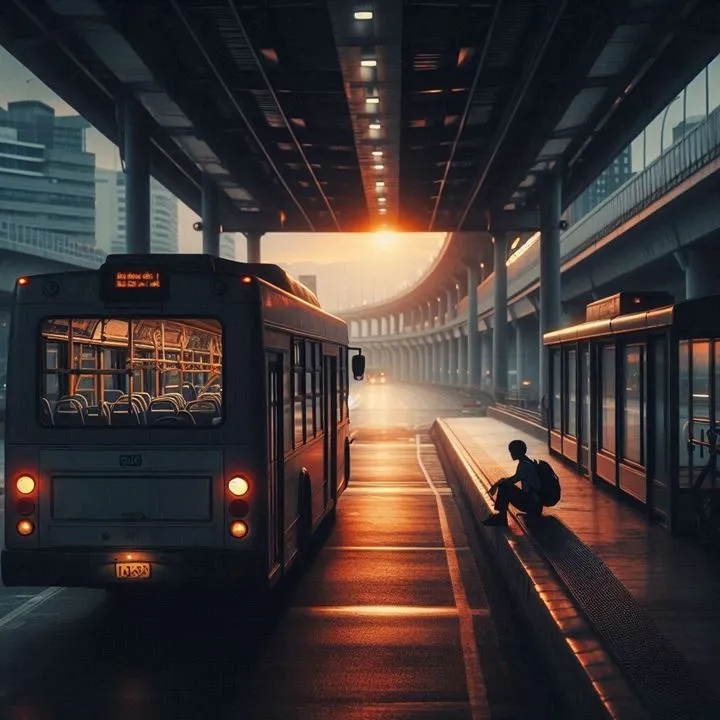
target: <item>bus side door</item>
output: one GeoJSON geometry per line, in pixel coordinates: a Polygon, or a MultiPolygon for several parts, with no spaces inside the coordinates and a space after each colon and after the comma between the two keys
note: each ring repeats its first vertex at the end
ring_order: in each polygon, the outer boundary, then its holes
{"type": "Polygon", "coordinates": [[[323,356],[323,371],[324,375],[323,382],[324,394],[323,405],[325,430],[324,447],[324,464],[326,471],[326,488],[329,488],[329,504],[326,496],[326,507],[330,505],[334,506],[337,498],[338,476],[337,455],[337,358],[333,356],[323,356]]]}

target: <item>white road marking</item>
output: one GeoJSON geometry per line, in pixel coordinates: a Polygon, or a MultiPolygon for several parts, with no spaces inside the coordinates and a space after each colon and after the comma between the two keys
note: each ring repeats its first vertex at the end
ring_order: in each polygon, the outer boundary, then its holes
{"type": "Polygon", "coordinates": [[[435,496],[451,582],[458,614],[460,636],[470,708],[473,720],[489,717],[489,709],[484,678],[477,649],[473,624],[473,612],[470,608],[463,582],[456,550],[453,549],[453,542],[446,513],[442,503],[441,495],[431,478],[422,460],[420,450],[420,436],[416,435],[416,453],[417,461],[427,481],[435,496]]]}
{"type": "Polygon", "coordinates": [[[0,630],[10,624],[17,619],[28,613],[33,611],[46,602],[61,592],[65,588],[57,587],[51,587],[33,596],[27,601],[4,616],[0,617],[0,630]]]}

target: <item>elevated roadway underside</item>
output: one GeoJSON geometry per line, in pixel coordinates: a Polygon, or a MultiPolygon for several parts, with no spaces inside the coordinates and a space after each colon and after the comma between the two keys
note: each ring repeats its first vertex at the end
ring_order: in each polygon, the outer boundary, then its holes
{"type": "Polygon", "coordinates": [[[382,224],[404,230],[537,229],[536,213],[545,175],[557,171],[563,175],[565,203],[576,197],[665,104],[720,50],[719,5],[713,0],[641,0],[467,1],[386,0],[357,7],[348,0],[238,2],[234,0],[83,0],[6,0],[0,19],[0,42],[113,141],[122,144],[123,113],[130,98],[141,106],[140,120],[149,139],[153,173],[194,210],[200,210],[203,173],[220,189],[222,228],[237,231],[299,230],[344,231],[375,229],[382,224]],[[354,19],[357,10],[372,12],[372,20],[354,19]]]}

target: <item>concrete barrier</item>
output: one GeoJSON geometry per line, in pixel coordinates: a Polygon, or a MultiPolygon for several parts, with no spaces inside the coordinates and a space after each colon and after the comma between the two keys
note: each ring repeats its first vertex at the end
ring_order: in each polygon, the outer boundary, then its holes
{"type": "Polygon", "coordinates": [[[526,433],[544,441],[547,440],[548,430],[540,424],[533,421],[529,418],[522,417],[497,406],[488,407],[487,415],[514,427],[526,433]]]}
{"type": "MultiPolygon", "coordinates": [[[[532,628],[539,651],[558,679],[561,698],[569,717],[587,720],[598,718],[649,718],[615,664],[603,648],[599,639],[562,583],[516,516],[510,513],[507,528],[487,527],[478,522],[479,533],[495,558],[497,567],[521,611],[532,628]]],[[[459,441],[446,423],[437,419],[431,432],[449,480],[460,487],[476,519],[480,521],[492,512],[493,501],[488,492],[491,483],[459,441]]]]}

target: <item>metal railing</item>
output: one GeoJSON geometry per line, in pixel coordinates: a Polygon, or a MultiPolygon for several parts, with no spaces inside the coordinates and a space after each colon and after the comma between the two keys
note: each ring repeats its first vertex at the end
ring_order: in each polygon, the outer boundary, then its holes
{"type": "Polygon", "coordinates": [[[97,268],[105,261],[106,253],[91,246],[76,241],[66,236],[43,229],[13,222],[0,220],[0,248],[14,251],[20,253],[41,257],[66,264],[86,268],[97,268]]]}

